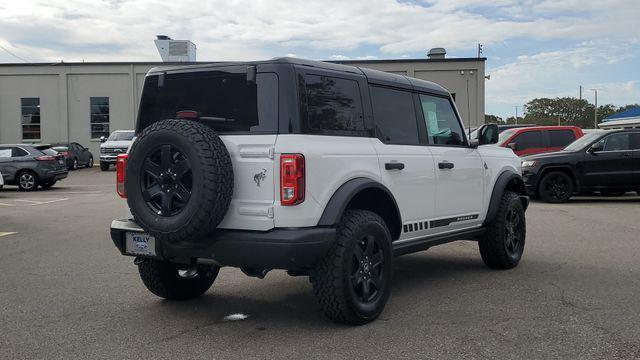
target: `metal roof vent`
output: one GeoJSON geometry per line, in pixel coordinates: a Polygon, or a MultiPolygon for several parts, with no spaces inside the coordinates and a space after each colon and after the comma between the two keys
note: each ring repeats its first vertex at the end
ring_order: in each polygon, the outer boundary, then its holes
{"type": "Polygon", "coordinates": [[[445,48],[431,48],[427,54],[427,55],[429,59],[444,59],[446,54],[446,52],[445,48]]]}

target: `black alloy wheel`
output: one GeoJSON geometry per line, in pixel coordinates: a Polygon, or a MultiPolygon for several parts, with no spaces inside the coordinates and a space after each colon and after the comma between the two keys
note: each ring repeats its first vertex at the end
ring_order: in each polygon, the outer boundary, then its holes
{"type": "Polygon", "coordinates": [[[382,240],[371,235],[367,235],[357,243],[353,252],[351,264],[351,279],[352,289],[357,300],[363,304],[368,304],[376,301],[387,280],[383,269],[384,261],[384,257],[380,241],[382,240]]]}
{"type": "Polygon", "coordinates": [[[566,202],[573,194],[573,180],[564,172],[555,171],[545,175],[541,182],[539,191],[541,199],[547,202],[556,203],[566,202]]]}
{"type": "Polygon", "coordinates": [[[510,257],[518,257],[522,253],[523,241],[523,226],[524,222],[522,221],[521,214],[515,206],[508,209],[504,222],[505,230],[505,243],[507,252],[510,257]]]}
{"type": "Polygon", "coordinates": [[[165,144],[160,146],[149,154],[145,159],[142,168],[142,176],[140,177],[142,193],[145,202],[154,212],[163,217],[170,217],[180,213],[187,204],[191,196],[192,192],[193,181],[191,167],[189,161],[181,150],[172,145],[165,144]]]}

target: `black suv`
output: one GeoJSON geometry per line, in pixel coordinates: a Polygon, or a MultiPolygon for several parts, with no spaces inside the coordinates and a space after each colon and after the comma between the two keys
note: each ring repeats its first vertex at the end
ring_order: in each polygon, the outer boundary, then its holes
{"type": "Polygon", "coordinates": [[[631,191],[640,191],[640,129],[615,130],[601,131],[587,134],[569,145],[561,151],[524,157],[522,164],[522,170],[528,193],[533,196],[539,196],[543,201],[555,203],[566,202],[574,193],[587,194],[597,191],[607,195],[619,195],[631,191]]]}

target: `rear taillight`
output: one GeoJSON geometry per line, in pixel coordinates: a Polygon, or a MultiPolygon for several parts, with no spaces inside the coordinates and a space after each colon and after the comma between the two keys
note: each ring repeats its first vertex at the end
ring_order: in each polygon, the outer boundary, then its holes
{"type": "Polygon", "coordinates": [[[44,156],[39,156],[35,158],[38,161],[55,161],[56,159],[56,157],[55,156],[47,155],[42,155],[44,156]]]}
{"type": "Polygon", "coordinates": [[[281,205],[286,206],[298,205],[304,201],[305,193],[305,160],[303,155],[299,154],[282,154],[280,158],[280,193],[281,205]]]}
{"type": "Polygon", "coordinates": [[[65,157],[68,157],[69,156],[69,152],[67,151],[65,151],[63,152],[60,153],[65,157]]]}
{"type": "Polygon", "coordinates": [[[126,164],[128,156],[127,154],[118,154],[116,162],[116,188],[118,195],[122,198],[127,198],[124,185],[125,179],[126,164]]]}

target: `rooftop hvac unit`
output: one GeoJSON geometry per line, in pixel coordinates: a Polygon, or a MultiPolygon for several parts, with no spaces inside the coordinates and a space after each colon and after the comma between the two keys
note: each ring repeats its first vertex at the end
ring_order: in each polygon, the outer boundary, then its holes
{"type": "Polygon", "coordinates": [[[188,40],[174,40],[167,36],[163,35],[158,35],[155,43],[163,62],[196,62],[196,47],[194,43],[188,40]]]}

